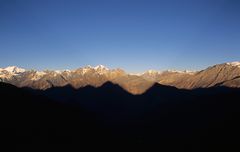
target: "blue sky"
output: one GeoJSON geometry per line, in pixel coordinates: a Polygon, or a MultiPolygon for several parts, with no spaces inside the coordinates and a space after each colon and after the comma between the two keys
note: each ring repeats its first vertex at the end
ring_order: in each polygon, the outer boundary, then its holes
{"type": "Polygon", "coordinates": [[[26,68],[45,69],[72,69],[88,65],[94,66],[100,64],[113,68],[119,67],[124,69],[129,72],[141,72],[148,69],[154,69],[159,70],[172,69],[183,70],[185,69],[196,70],[202,69],[213,64],[240,60],[240,1],[236,0],[107,0],[16,0],[0,0],[0,67],[5,67],[10,65],[14,65],[26,68]]]}

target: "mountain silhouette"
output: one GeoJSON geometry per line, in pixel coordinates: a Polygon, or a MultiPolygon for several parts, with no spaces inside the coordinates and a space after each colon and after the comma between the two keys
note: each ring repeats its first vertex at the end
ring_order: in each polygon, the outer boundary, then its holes
{"type": "Polygon", "coordinates": [[[5,142],[13,144],[29,142],[35,144],[40,144],[45,147],[51,143],[60,145],[69,144],[77,146],[96,145],[106,146],[113,145],[122,147],[129,145],[138,147],[151,147],[158,146],[159,149],[184,151],[197,149],[200,150],[230,150],[238,147],[237,139],[240,134],[239,128],[240,90],[238,89],[223,87],[217,87],[188,90],[178,89],[173,87],[155,84],[143,94],[139,95],[133,95],[129,93],[116,84],[107,82],[101,86],[97,88],[90,86],[76,89],[69,85],[62,87],[53,87],[44,91],[40,90],[32,90],[28,88],[18,88],[9,84],[4,83],[0,83],[1,109],[1,118],[2,122],[1,129],[2,137],[5,142]]]}

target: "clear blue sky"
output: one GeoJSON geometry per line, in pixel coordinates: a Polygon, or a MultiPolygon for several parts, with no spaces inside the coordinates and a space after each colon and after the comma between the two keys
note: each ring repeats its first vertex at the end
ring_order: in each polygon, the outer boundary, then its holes
{"type": "Polygon", "coordinates": [[[181,70],[185,69],[196,70],[201,69],[213,64],[240,60],[240,0],[108,0],[64,0],[0,0],[0,67],[5,67],[9,65],[15,65],[26,68],[47,69],[72,69],[88,65],[94,65],[102,64],[112,68],[120,67],[129,72],[141,72],[147,69],[155,69],[159,70],[172,69],[176,69],[181,70]]]}

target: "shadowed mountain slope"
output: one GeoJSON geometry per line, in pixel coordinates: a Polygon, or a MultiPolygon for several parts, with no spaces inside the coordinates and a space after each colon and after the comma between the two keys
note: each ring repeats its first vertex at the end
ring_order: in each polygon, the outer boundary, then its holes
{"type": "Polygon", "coordinates": [[[7,139],[6,142],[13,143],[13,139],[18,142],[23,143],[28,142],[39,143],[43,146],[51,143],[62,144],[66,143],[79,146],[94,145],[102,144],[102,146],[117,145],[125,146],[128,145],[141,147],[158,146],[159,149],[184,151],[197,149],[198,150],[217,150],[238,148],[238,142],[237,138],[240,134],[239,128],[240,108],[240,90],[226,87],[216,87],[205,89],[183,90],[173,87],[155,84],[142,95],[132,95],[117,85],[110,82],[108,82],[97,88],[89,86],[79,89],[75,89],[70,86],[51,88],[44,91],[24,89],[20,89],[8,84],[0,83],[1,109],[3,124],[1,127],[3,132],[3,138],[7,139]]]}

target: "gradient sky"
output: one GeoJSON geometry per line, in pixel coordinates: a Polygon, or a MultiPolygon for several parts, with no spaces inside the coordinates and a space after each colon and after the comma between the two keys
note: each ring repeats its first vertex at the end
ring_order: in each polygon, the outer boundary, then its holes
{"type": "Polygon", "coordinates": [[[102,64],[110,68],[120,67],[129,72],[141,72],[148,69],[164,70],[169,69],[185,70],[183,69],[196,70],[202,69],[212,64],[236,61],[240,60],[240,0],[108,0],[11,0],[0,0],[0,67],[5,67],[10,65],[14,65],[30,69],[72,69],[88,65],[96,66],[94,65],[102,64]]]}

